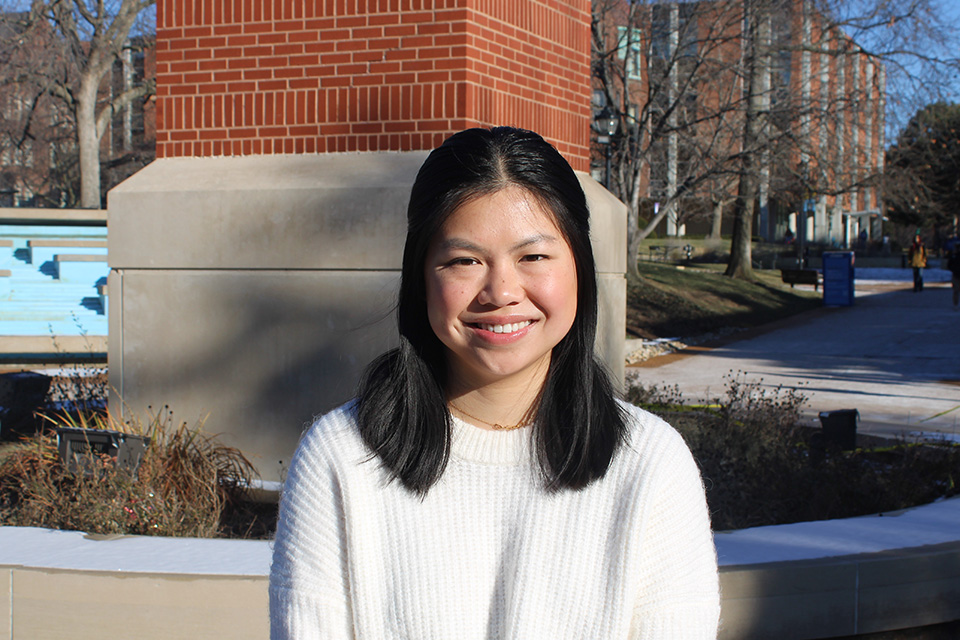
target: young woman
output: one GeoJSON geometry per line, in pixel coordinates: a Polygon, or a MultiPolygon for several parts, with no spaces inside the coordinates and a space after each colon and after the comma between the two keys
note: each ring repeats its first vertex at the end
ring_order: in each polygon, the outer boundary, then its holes
{"type": "Polygon", "coordinates": [[[923,288],[923,269],[927,267],[927,252],[918,230],[912,243],[908,250],[908,261],[913,270],[914,285],[913,292],[922,292],[923,288]]]}
{"type": "Polygon", "coordinates": [[[282,499],[270,585],[272,638],[451,639],[521,639],[716,638],[719,607],[717,565],[698,468],[677,433],[655,416],[615,400],[610,382],[593,355],[597,318],[597,293],[586,202],[575,174],[556,150],[533,132],[504,127],[461,131],[429,154],[412,188],[398,308],[400,347],[378,358],[366,372],[357,399],[319,419],[302,440],[290,469],[282,499]]]}

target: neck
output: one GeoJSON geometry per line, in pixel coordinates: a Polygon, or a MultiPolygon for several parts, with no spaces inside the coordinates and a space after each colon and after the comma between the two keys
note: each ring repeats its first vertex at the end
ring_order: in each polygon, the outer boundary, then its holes
{"type": "Polygon", "coordinates": [[[520,382],[504,380],[477,385],[465,384],[463,380],[451,380],[447,393],[448,403],[461,419],[480,428],[493,429],[495,425],[525,425],[533,420],[545,376],[527,376],[520,382]]]}

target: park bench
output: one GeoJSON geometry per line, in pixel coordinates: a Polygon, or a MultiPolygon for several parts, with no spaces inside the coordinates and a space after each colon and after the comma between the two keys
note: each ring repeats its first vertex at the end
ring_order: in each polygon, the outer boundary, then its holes
{"type": "Polygon", "coordinates": [[[813,269],[801,269],[781,269],[781,277],[783,282],[791,285],[791,289],[797,284],[812,284],[817,291],[820,283],[820,275],[818,271],[813,269]]]}

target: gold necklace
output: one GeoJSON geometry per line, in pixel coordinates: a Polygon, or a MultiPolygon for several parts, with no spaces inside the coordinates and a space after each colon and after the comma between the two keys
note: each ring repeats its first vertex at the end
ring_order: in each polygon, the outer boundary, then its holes
{"type": "Polygon", "coordinates": [[[449,406],[465,416],[489,426],[494,430],[499,431],[507,431],[514,430],[528,426],[531,423],[526,415],[521,422],[511,425],[504,425],[497,423],[493,423],[473,415],[465,411],[451,402],[448,402],[449,406]]]}

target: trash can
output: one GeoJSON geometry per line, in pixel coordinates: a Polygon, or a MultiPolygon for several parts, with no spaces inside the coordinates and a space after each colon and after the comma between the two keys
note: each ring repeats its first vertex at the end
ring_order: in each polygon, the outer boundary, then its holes
{"type": "Polygon", "coordinates": [[[823,283],[823,303],[827,306],[848,306],[854,304],[855,287],[854,252],[846,251],[838,252],[825,252],[822,257],[823,283]]]}
{"type": "Polygon", "coordinates": [[[819,417],[822,427],[824,445],[828,447],[835,447],[845,451],[855,450],[856,446],[856,433],[859,420],[859,412],[855,409],[846,409],[827,412],[820,412],[819,417]]]}

